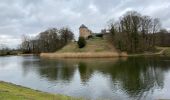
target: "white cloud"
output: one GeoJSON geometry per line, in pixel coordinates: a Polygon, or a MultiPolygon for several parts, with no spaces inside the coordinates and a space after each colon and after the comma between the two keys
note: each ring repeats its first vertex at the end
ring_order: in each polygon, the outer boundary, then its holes
{"type": "Polygon", "coordinates": [[[19,38],[15,38],[11,36],[5,35],[0,35],[0,45],[2,45],[12,48],[16,48],[20,45],[18,45],[21,41],[21,39],[19,38]]]}

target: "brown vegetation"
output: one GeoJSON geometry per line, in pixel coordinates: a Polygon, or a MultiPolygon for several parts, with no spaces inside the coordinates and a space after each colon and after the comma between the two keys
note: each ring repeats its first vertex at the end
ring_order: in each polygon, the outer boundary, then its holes
{"type": "Polygon", "coordinates": [[[113,45],[114,44],[112,44],[106,39],[99,38],[95,37],[96,38],[86,40],[86,46],[82,48],[79,48],[77,44],[77,42],[72,42],[68,44],[61,49],[56,52],[56,53],[60,52],[58,53],[74,52],[76,53],[79,52],[118,52],[113,45]]]}
{"type": "Polygon", "coordinates": [[[114,44],[116,48],[122,51],[126,51],[129,53],[139,53],[147,51],[152,51],[155,49],[156,43],[156,36],[155,34],[159,32],[160,28],[160,22],[158,18],[152,18],[149,16],[144,16],[139,13],[135,11],[131,11],[129,12],[128,12],[123,16],[115,23],[111,23],[110,28],[110,32],[112,35],[112,39],[113,37],[114,44]]]}
{"type": "Polygon", "coordinates": [[[20,44],[20,49],[21,49],[23,53],[33,53],[50,52],[54,52],[58,50],[59,49],[60,49],[68,43],[73,39],[73,34],[70,29],[66,28],[63,28],[59,30],[55,28],[50,28],[52,29],[49,29],[43,32],[39,33],[39,35],[32,39],[27,36],[23,36],[21,46],[20,44]]]}
{"type": "Polygon", "coordinates": [[[54,58],[106,58],[121,57],[125,57],[129,56],[125,53],[121,53],[111,52],[81,52],[77,53],[41,53],[40,55],[41,57],[54,58]]]}
{"type": "MultiPolygon", "coordinates": [[[[73,33],[68,28],[64,28],[59,30],[55,28],[42,32],[35,38],[34,39],[30,39],[26,37],[23,37],[23,41],[21,45],[21,50],[25,52],[26,53],[42,53],[41,56],[45,56],[54,57],[54,56],[67,58],[68,57],[72,58],[73,57],[77,58],[82,57],[108,57],[127,56],[127,54],[125,53],[120,53],[123,52],[128,52],[128,54],[134,54],[151,55],[155,55],[156,50],[155,46],[169,46],[170,44],[170,36],[166,30],[162,30],[161,28],[161,24],[158,18],[153,18],[149,16],[143,15],[135,11],[130,11],[121,16],[119,20],[115,22],[111,22],[110,26],[109,31],[104,30],[104,33],[99,34],[95,35],[90,38],[87,38],[86,42],[86,46],[81,40],[82,43],[70,42],[73,38],[73,33]],[[100,37],[100,39],[95,37],[98,36],[100,37]],[[108,36],[107,37],[103,39],[104,36],[108,36]],[[48,53],[50,52],[55,52],[53,53],[48,53]],[[105,34],[110,34],[108,35],[105,34]],[[78,46],[79,43],[79,48],[78,46]]],[[[86,26],[81,27],[84,29],[84,28],[88,30],[86,26]]],[[[81,30],[80,35],[80,37],[82,32],[87,33],[81,30]]]]}
{"type": "Polygon", "coordinates": [[[56,58],[107,58],[120,57],[124,57],[128,55],[125,52],[121,53],[119,53],[109,41],[105,39],[99,38],[95,38],[87,40],[87,45],[85,47],[81,48],[79,48],[76,42],[73,42],[67,45],[60,50],[56,51],[58,52],[52,53],[41,53],[40,57],[56,58]]]}

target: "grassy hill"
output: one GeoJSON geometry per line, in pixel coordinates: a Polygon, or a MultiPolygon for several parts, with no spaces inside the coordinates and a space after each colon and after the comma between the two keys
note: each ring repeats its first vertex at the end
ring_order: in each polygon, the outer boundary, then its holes
{"type": "Polygon", "coordinates": [[[128,54],[125,52],[119,52],[119,51],[115,49],[114,45],[108,41],[108,40],[97,37],[85,41],[87,42],[85,47],[83,48],[79,48],[77,44],[77,42],[72,42],[68,44],[61,49],[57,51],[54,53],[41,53],[40,57],[57,58],[108,58],[119,57],[136,56],[160,56],[158,55],[165,56],[170,56],[170,47],[155,47],[157,48],[157,52],[147,52],[136,54],[128,54]]]}
{"type": "Polygon", "coordinates": [[[108,40],[100,38],[95,37],[95,38],[87,40],[85,41],[87,42],[85,47],[81,48],[79,48],[77,42],[72,42],[66,45],[66,46],[59,50],[54,53],[41,53],[40,55],[41,57],[56,58],[108,58],[127,56],[127,54],[122,52],[123,53],[118,52],[114,47],[113,44],[108,41],[108,40]]]}
{"type": "Polygon", "coordinates": [[[113,45],[114,44],[109,43],[109,41],[105,39],[95,37],[95,38],[87,40],[85,41],[87,42],[85,47],[80,49],[77,44],[77,42],[72,42],[67,45],[58,51],[57,52],[57,53],[61,53],[74,52],[117,52],[113,45]]]}

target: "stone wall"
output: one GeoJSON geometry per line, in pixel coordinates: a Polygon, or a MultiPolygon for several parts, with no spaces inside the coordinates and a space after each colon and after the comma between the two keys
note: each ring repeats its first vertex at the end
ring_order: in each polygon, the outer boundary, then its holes
{"type": "Polygon", "coordinates": [[[86,40],[88,37],[89,36],[92,34],[90,30],[87,28],[81,28],[79,29],[80,37],[84,37],[86,40]]]}

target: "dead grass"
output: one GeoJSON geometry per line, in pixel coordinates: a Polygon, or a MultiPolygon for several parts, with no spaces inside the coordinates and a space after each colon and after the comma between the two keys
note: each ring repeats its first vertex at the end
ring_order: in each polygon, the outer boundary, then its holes
{"type": "Polygon", "coordinates": [[[92,52],[86,52],[82,53],[41,53],[40,57],[41,55],[41,57],[56,58],[106,58],[121,57],[125,57],[129,56],[125,53],[121,53],[111,52],[94,52],[96,53],[92,52]]]}
{"type": "Polygon", "coordinates": [[[80,49],[81,48],[78,48],[77,42],[73,42],[67,45],[60,50],[56,52],[58,53],[62,53],[71,52],[77,52],[75,53],[80,52],[117,52],[113,45],[106,40],[107,39],[97,38],[93,38],[95,39],[90,39],[86,41],[87,43],[85,47],[80,49]]]}
{"type": "Polygon", "coordinates": [[[170,47],[164,47],[165,49],[162,54],[162,55],[170,57],[170,47]]]}
{"type": "Polygon", "coordinates": [[[108,40],[100,38],[93,38],[95,39],[91,39],[87,40],[87,45],[83,48],[78,48],[78,46],[76,42],[73,42],[67,45],[60,50],[54,53],[41,53],[40,55],[41,57],[56,58],[109,58],[126,56],[126,57],[128,56],[127,53],[120,53],[117,51],[116,50],[112,44],[108,42],[108,40]]]}

